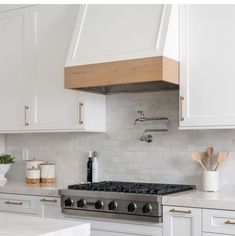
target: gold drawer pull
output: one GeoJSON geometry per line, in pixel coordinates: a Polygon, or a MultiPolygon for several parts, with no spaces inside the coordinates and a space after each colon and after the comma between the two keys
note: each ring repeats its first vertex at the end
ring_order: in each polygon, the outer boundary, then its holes
{"type": "Polygon", "coordinates": [[[179,213],[190,214],[192,213],[191,210],[184,211],[182,210],[178,210],[172,209],[168,211],[175,213],[179,213]]]}
{"type": "Polygon", "coordinates": [[[44,198],[39,201],[44,202],[56,203],[57,201],[57,199],[46,199],[44,198]]]}
{"type": "Polygon", "coordinates": [[[13,205],[23,205],[23,202],[7,201],[3,202],[6,204],[13,205]]]}
{"type": "Polygon", "coordinates": [[[228,220],[223,223],[225,224],[235,224],[235,222],[233,222],[229,220],[228,220]]]}
{"type": "Polygon", "coordinates": [[[184,121],[183,112],[183,104],[184,98],[185,97],[181,96],[179,98],[179,108],[180,112],[179,110],[180,118],[179,116],[180,121],[184,121]]]}
{"type": "Polygon", "coordinates": [[[29,107],[25,105],[24,109],[25,113],[24,115],[25,117],[24,116],[25,122],[25,126],[29,126],[29,124],[27,120],[27,114],[29,107]]]}
{"type": "Polygon", "coordinates": [[[79,102],[79,123],[80,125],[84,124],[84,103],[79,102]]]}

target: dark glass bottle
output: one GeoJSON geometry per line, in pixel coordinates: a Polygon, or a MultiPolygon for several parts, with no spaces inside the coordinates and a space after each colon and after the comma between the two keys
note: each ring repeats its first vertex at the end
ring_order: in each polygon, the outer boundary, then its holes
{"type": "Polygon", "coordinates": [[[87,182],[92,182],[92,157],[89,157],[87,164],[87,182]]]}

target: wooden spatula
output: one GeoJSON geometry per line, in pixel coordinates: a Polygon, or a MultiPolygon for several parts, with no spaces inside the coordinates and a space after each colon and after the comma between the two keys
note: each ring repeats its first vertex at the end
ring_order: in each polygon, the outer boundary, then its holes
{"type": "Polygon", "coordinates": [[[220,152],[219,153],[218,158],[216,163],[213,167],[212,170],[215,171],[218,169],[219,165],[220,165],[225,161],[227,160],[229,153],[229,152],[225,150],[220,152]]]}
{"type": "Polygon", "coordinates": [[[193,152],[192,155],[192,159],[199,163],[205,172],[206,171],[207,171],[206,167],[205,166],[202,162],[202,160],[204,157],[201,153],[197,152],[193,152]]]}

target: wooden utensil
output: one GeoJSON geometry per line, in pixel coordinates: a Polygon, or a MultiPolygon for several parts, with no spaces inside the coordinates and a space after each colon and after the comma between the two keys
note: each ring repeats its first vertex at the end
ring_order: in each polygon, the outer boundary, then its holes
{"type": "Polygon", "coordinates": [[[209,170],[213,169],[212,168],[212,160],[213,150],[214,152],[213,147],[209,147],[207,150],[207,156],[209,159],[209,170]]]}
{"type": "Polygon", "coordinates": [[[204,157],[201,153],[197,152],[193,152],[192,155],[192,159],[199,163],[205,172],[206,171],[207,171],[206,167],[205,166],[202,162],[202,161],[204,157]]]}
{"type": "Polygon", "coordinates": [[[220,151],[218,157],[216,164],[213,166],[212,170],[215,171],[218,169],[219,165],[220,165],[225,161],[227,160],[229,153],[228,151],[224,150],[225,151],[220,151]]]}

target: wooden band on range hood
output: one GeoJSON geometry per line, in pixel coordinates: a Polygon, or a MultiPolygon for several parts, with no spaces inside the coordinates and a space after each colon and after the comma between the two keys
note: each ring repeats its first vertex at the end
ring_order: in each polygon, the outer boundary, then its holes
{"type": "Polygon", "coordinates": [[[84,65],[69,67],[65,67],[65,88],[74,89],[84,89],[93,91],[97,90],[93,88],[108,86],[138,84],[152,82],[164,82],[165,85],[169,83],[173,85],[167,87],[172,88],[177,88],[179,83],[179,62],[176,61],[163,56],[153,57],[120,61],[111,62],[94,64],[84,65]]]}

